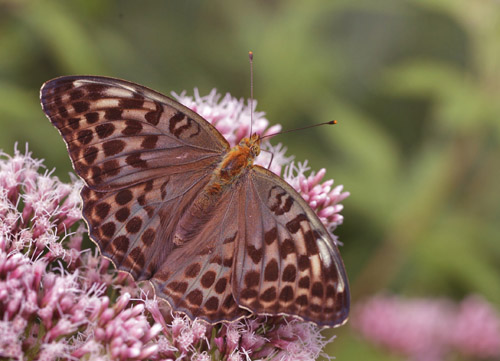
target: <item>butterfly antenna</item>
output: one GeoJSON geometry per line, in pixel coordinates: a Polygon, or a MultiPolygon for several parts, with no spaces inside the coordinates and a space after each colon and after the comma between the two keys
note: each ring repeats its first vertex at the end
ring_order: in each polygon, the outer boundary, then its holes
{"type": "Polygon", "coordinates": [[[253,122],[253,52],[249,50],[248,56],[249,54],[250,70],[250,107],[251,115],[250,113],[251,119],[250,132],[249,136],[250,138],[252,134],[253,122]]]}
{"type": "Polygon", "coordinates": [[[328,125],[333,125],[338,123],[337,120],[333,120],[331,121],[325,122],[317,124],[299,128],[293,129],[288,130],[276,133],[266,135],[261,137],[260,139],[264,139],[265,138],[283,134],[286,133],[302,130],[311,128],[319,126],[328,125]]]}

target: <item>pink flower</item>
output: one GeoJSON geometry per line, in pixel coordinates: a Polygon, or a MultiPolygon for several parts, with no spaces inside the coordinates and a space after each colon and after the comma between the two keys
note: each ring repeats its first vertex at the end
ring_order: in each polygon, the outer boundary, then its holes
{"type": "Polygon", "coordinates": [[[293,361],[294,360],[299,361],[316,360],[320,355],[328,359],[328,355],[323,354],[322,350],[325,345],[333,341],[334,338],[326,340],[321,334],[318,328],[310,323],[305,323],[293,318],[289,320],[285,319],[278,324],[276,328],[267,333],[266,336],[269,340],[255,355],[257,357],[267,357],[271,356],[273,360],[293,361]]]}
{"type": "MultiPolygon", "coordinates": [[[[221,95],[214,89],[206,96],[202,97],[199,94],[197,89],[194,90],[194,97],[187,96],[185,91],[180,94],[171,93],[178,101],[202,116],[209,122],[216,127],[221,134],[227,139],[231,146],[238,144],[242,138],[250,136],[250,128],[252,128],[252,133],[256,133],[263,136],[277,133],[281,131],[281,125],[276,125],[269,127],[269,121],[264,117],[265,113],[256,111],[257,101],[253,100],[253,108],[250,107],[250,101],[248,100],[246,106],[243,100],[234,98],[228,93],[221,99],[221,95]],[[253,123],[251,127],[251,113],[253,110],[253,123]]],[[[276,146],[272,146],[266,137],[261,146],[263,150],[256,160],[255,163],[271,170],[275,173],[279,175],[283,166],[291,161],[292,157],[285,157],[286,148],[279,144],[276,146]]]]}
{"type": "MultiPolygon", "coordinates": [[[[322,169],[317,173],[313,172],[308,176],[304,175],[309,169],[306,162],[295,165],[292,161],[285,170],[284,179],[298,191],[304,199],[315,212],[322,222],[332,235],[336,227],[343,223],[343,217],[340,213],[343,208],[342,201],[350,195],[349,191],[344,193],[342,184],[331,189],[334,182],[332,179],[321,182],[326,173],[326,169],[322,169]]],[[[332,237],[337,241],[336,236],[332,237]]]]}
{"type": "Polygon", "coordinates": [[[231,146],[238,144],[244,137],[250,136],[250,128],[252,128],[252,133],[263,135],[278,133],[281,129],[281,125],[276,125],[269,128],[269,121],[264,117],[265,113],[256,111],[257,101],[253,100],[253,108],[251,108],[248,100],[246,106],[243,99],[237,99],[233,97],[228,93],[221,99],[221,95],[214,88],[208,95],[201,97],[199,94],[198,89],[194,88],[194,97],[187,96],[185,90],[180,94],[172,93],[175,99],[192,110],[199,114],[218,129],[221,134],[227,139],[231,146]],[[251,122],[251,114],[253,111],[253,125],[251,122]]]}
{"type": "Polygon", "coordinates": [[[46,343],[42,344],[41,349],[38,360],[43,361],[55,361],[61,359],[66,359],[70,357],[70,355],[68,352],[70,348],[65,339],[57,342],[46,343]]]}
{"type": "Polygon", "coordinates": [[[112,354],[118,358],[146,359],[155,354],[157,349],[152,341],[162,329],[160,325],[151,325],[144,314],[144,307],[141,303],[127,309],[131,297],[125,294],[112,307],[105,293],[115,272],[108,273],[109,262],[92,256],[90,252],[81,251],[82,231],[80,226],[74,233],[70,228],[81,220],[81,203],[78,193],[82,183],[79,181],[71,185],[62,183],[55,177],[46,172],[39,174],[42,163],[31,158],[29,152],[23,155],[16,150],[12,158],[2,153],[0,160],[0,320],[0,355],[22,360],[24,354],[37,354],[38,360],[54,360],[64,358],[81,357],[88,353],[95,354],[112,354]],[[63,266],[62,259],[68,264],[67,270],[63,266]]]}

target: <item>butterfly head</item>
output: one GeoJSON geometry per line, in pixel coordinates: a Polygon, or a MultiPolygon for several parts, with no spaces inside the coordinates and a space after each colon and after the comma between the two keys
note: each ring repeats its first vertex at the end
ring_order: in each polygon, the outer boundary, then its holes
{"type": "Polygon", "coordinates": [[[250,154],[252,158],[253,158],[257,157],[260,153],[260,145],[261,137],[256,133],[254,133],[254,134],[247,138],[243,138],[240,142],[239,144],[240,146],[248,148],[250,150],[250,154]]]}

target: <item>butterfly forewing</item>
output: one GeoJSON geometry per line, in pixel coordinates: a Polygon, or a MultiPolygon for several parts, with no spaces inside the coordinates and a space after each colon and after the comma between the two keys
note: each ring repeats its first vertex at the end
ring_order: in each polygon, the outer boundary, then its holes
{"type": "Polygon", "coordinates": [[[44,111],[63,136],[76,172],[83,178],[86,184],[82,190],[83,214],[89,226],[89,233],[100,249],[119,269],[129,272],[138,280],[150,279],[158,295],[167,300],[173,309],[211,322],[232,321],[252,313],[272,315],[283,314],[294,315],[323,326],[337,326],[345,321],[349,308],[349,292],[344,268],[337,248],[318,218],[296,191],[284,181],[264,168],[249,165],[225,187],[216,176],[216,169],[222,160],[243,154],[232,148],[217,130],[199,115],[168,97],[136,84],[112,78],[82,76],[57,78],[44,84],[41,90],[41,100],[44,111]]]}
{"type": "Polygon", "coordinates": [[[207,122],[194,112],[171,99],[144,87],[121,80],[98,77],[61,77],[45,83],[41,90],[41,98],[43,109],[52,122],[59,130],[66,142],[75,169],[89,187],[98,190],[105,190],[122,188],[151,179],[196,168],[206,168],[218,163],[222,154],[229,148],[227,141],[207,122]]]}
{"type": "Polygon", "coordinates": [[[139,85],[120,80],[100,77],[61,77],[45,83],[41,90],[41,100],[44,111],[63,136],[76,171],[85,181],[87,185],[81,192],[84,201],[83,214],[89,225],[89,233],[104,255],[112,260],[118,268],[130,272],[136,279],[148,279],[160,267],[173,247],[170,235],[183,211],[209,179],[213,170],[228,147],[227,141],[207,122],[195,113],[169,98],[139,85]]]}

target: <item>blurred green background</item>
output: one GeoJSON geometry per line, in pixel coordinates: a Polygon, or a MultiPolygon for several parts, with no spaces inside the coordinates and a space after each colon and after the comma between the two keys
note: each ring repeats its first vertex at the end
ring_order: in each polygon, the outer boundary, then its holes
{"type": "MultiPolygon", "coordinates": [[[[328,176],[353,194],[343,202],[345,221],[336,231],[344,245],[341,250],[351,282],[353,303],[383,290],[414,297],[447,297],[458,301],[470,293],[481,294],[494,305],[500,302],[500,2],[492,0],[400,0],[356,1],[338,0],[182,1],[92,0],[58,1],[0,0],[0,148],[11,155],[16,141],[22,151],[26,142],[36,158],[45,158],[47,168],[57,167],[56,174],[66,181],[71,167],[62,139],[42,113],[37,95],[42,82],[57,76],[73,74],[111,75],[139,83],[167,94],[198,87],[202,96],[214,88],[237,97],[249,97],[249,70],[246,52],[254,50],[255,92],[259,110],[265,111],[269,120],[290,129],[336,118],[340,125],[288,134],[272,142],[283,142],[299,162],[308,159],[314,171],[326,166],[328,176]]],[[[348,326],[324,332],[339,335],[326,351],[340,360],[400,360],[364,343],[348,326]]]]}

